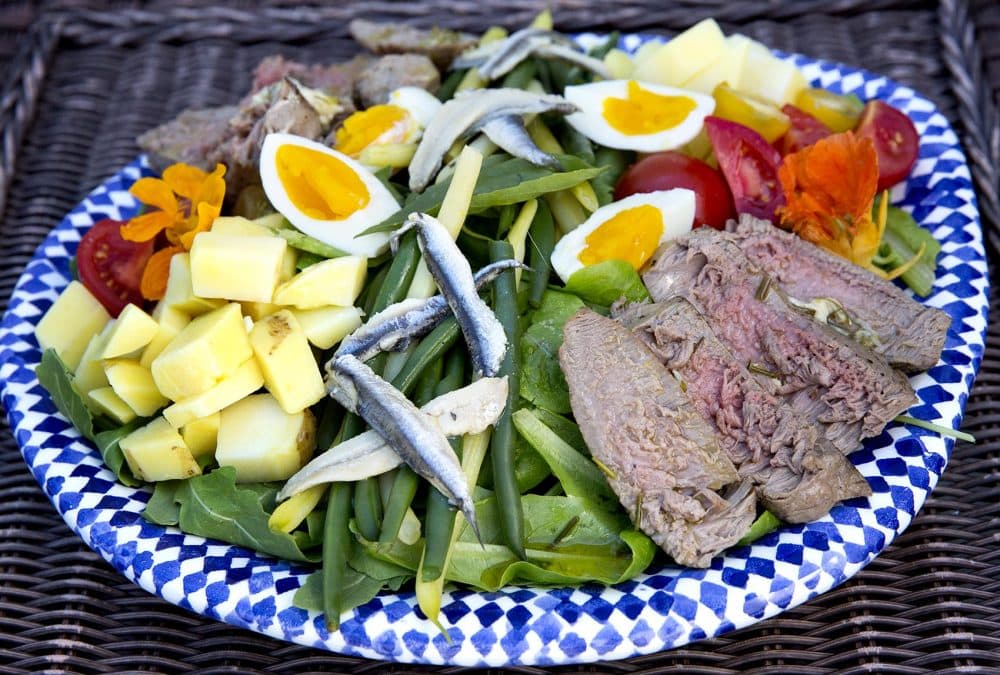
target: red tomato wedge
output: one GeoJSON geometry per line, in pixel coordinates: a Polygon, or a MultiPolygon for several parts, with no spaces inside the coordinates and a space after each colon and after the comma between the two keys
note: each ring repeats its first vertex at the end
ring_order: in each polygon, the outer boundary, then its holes
{"type": "Polygon", "coordinates": [[[618,181],[613,197],[618,200],[636,193],[645,193],[676,188],[686,188],[694,191],[696,198],[694,228],[704,225],[723,230],[727,221],[735,215],[732,196],[722,175],[705,162],[676,151],[670,151],[649,155],[629,167],[618,181]]]}
{"type": "Polygon", "coordinates": [[[705,128],[717,159],[731,191],[737,213],[747,213],[759,218],[773,220],[777,208],[784,204],[784,196],[778,178],[778,171],[781,161],[780,153],[755,131],[743,125],[713,116],[705,118],[705,128]]]}
{"type": "Polygon", "coordinates": [[[115,318],[128,303],[142,305],[143,299],[139,289],[143,271],[153,251],[153,241],[143,242],[126,241],[120,236],[121,221],[106,219],[94,224],[90,230],[84,234],[77,249],[76,258],[80,281],[104,306],[115,318]]]}
{"type": "Polygon", "coordinates": [[[790,104],[786,104],[781,109],[789,118],[792,126],[776,144],[782,156],[796,152],[815,143],[815,142],[833,134],[832,130],[813,116],[790,104]]]}
{"type": "Polygon", "coordinates": [[[879,168],[878,191],[885,190],[906,178],[917,160],[919,151],[919,137],[915,125],[905,113],[882,101],[867,102],[855,133],[860,136],[867,137],[873,141],[878,158],[879,168]]]}

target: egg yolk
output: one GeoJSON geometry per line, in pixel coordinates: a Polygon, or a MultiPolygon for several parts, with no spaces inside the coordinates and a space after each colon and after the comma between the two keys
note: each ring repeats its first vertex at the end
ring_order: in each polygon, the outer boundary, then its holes
{"type": "Polygon", "coordinates": [[[642,205],[622,211],[600,225],[585,238],[586,246],[579,255],[580,262],[589,265],[613,259],[626,260],[637,270],[645,264],[656,250],[664,229],[661,211],[652,205],[642,205]]]}
{"type": "Polygon", "coordinates": [[[350,156],[355,156],[383,135],[405,119],[408,115],[407,111],[401,107],[388,104],[374,106],[362,111],[355,112],[345,120],[336,134],[336,149],[350,156]]]}
{"type": "Polygon", "coordinates": [[[351,167],[336,157],[314,149],[293,145],[283,145],[277,150],[275,159],[278,177],[289,199],[304,214],[318,220],[342,220],[368,204],[370,197],[368,190],[363,181],[351,167]]]}
{"type": "Polygon", "coordinates": [[[610,126],[625,135],[647,135],[671,129],[681,123],[696,107],[694,100],[685,96],[671,96],[661,95],[641,88],[637,82],[630,80],[627,85],[627,99],[609,98],[604,101],[603,116],[610,126]]]}

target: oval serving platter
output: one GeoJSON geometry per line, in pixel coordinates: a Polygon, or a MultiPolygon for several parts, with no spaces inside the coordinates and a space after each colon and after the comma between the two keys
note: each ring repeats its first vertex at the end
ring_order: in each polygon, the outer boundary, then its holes
{"type": "MultiPolygon", "coordinates": [[[[0,376],[3,402],[13,434],[35,478],[70,527],[113,567],[142,588],[190,611],[280,639],[351,655],[404,662],[477,666],[569,664],[623,658],[672,648],[759,622],[835,587],[861,570],[908,526],[945,469],[954,441],[913,427],[894,424],[849,456],[874,489],[873,497],[841,503],[822,519],[803,525],[787,525],[750,546],[731,549],[704,571],[663,565],[616,587],[590,585],[568,588],[506,588],[493,594],[453,588],[444,594],[442,613],[449,640],[421,615],[412,592],[385,594],[343,616],[339,632],[328,633],[322,615],[293,607],[292,596],[313,569],[146,522],[140,514],[151,492],[120,485],[103,465],[98,451],[78,434],[56,410],[33,373],[41,355],[34,333],[35,325],[68,282],[70,262],[82,233],[100,218],[128,218],[138,206],[126,190],[138,177],[152,173],[142,156],[92,192],[44,239],[17,284],[0,327],[0,376]]],[[[865,71],[794,55],[792,59],[812,83],[839,93],[857,93],[862,99],[881,98],[908,113],[920,132],[920,159],[906,182],[893,189],[893,202],[905,208],[943,244],[933,291],[924,303],[943,309],[953,318],[940,363],[911,380],[920,400],[907,414],[956,429],[983,354],[988,308],[988,278],[980,222],[967,163],[954,131],[932,103],[909,88],[865,71]]],[[[636,35],[623,37],[622,46],[632,52],[645,39],[636,35]]],[[[599,37],[582,35],[582,44],[599,37]]]]}

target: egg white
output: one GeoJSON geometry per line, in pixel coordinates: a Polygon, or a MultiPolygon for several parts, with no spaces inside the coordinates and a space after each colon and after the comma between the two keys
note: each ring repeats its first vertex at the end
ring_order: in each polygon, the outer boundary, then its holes
{"type": "Polygon", "coordinates": [[[430,121],[442,106],[442,102],[423,88],[409,86],[398,88],[390,93],[387,103],[404,109],[421,128],[426,128],[430,121]]]}
{"type": "Polygon", "coordinates": [[[637,82],[642,89],[664,96],[684,96],[694,101],[696,107],[679,124],[669,129],[650,134],[631,135],[622,133],[610,125],[603,115],[604,101],[609,98],[628,99],[628,80],[608,80],[587,84],[565,87],[564,97],[579,107],[580,111],[567,116],[566,120],[576,129],[593,141],[607,147],[645,152],[655,152],[677,149],[695,138],[703,127],[704,119],[714,111],[715,102],[712,97],[696,92],[641,81],[637,82]]]}
{"type": "Polygon", "coordinates": [[[390,233],[379,233],[362,236],[357,235],[395,213],[400,207],[391,194],[375,176],[356,160],[326,146],[299,136],[285,133],[273,133],[266,136],[261,150],[260,165],[260,175],[263,188],[272,206],[300,231],[348,254],[372,257],[382,253],[387,249],[390,233]],[[357,175],[369,193],[369,203],[342,220],[320,220],[303,213],[288,196],[278,175],[276,161],[276,153],[283,145],[293,145],[318,151],[329,155],[341,161],[357,175]]]}
{"type": "Polygon", "coordinates": [[[659,240],[660,244],[683,235],[692,229],[694,220],[696,200],[693,190],[681,188],[647,193],[639,193],[601,207],[592,213],[584,223],[561,238],[554,248],[551,258],[552,267],[565,283],[571,275],[586,266],[580,261],[580,256],[587,246],[586,238],[604,223],[626,210],[645,205],[653,206],[661,212],[663,223],[663,231],[659,240]]]}

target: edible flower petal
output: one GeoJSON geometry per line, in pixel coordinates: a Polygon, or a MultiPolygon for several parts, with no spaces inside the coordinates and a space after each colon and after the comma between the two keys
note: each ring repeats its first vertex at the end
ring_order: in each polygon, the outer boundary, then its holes
{"type": "Polygon", "coordinates": [[[878,180],[878,161],[876,151],[870,139],[859,137],[849,131],[830,136],[785,157],[777,174],[787,203],[777,211],[781,226],[816,244],[861,266],[873,269],[871,261],[877,250],[884,229],[872,220],[871,213],[878,180]]]}
{"type": "Polygon", "coordinates": [[[153,254],[148,261],[144,269],[140,284],[140,291],[144,297],[150,300],[159,300],[164,296],[168,278],[171,258],[177,253],[183,252],[185,248],[178,246],[173,246],[161,249],[153,254]]]}

